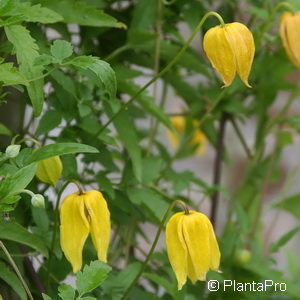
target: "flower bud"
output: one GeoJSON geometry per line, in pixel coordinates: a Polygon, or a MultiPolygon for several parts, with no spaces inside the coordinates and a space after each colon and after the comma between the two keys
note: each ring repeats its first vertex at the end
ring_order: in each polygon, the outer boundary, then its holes
{"type": "Polygon", "coordinates": [[[252,255],[250,251],[246,249],[240,249],[236,251],[235,255],[235,259],[236,263],[242,266],[248,264],[250,260],[252,255]]]}
{"type": "Polygon", "coordinates": [[[290,60],[296,67],[300,68],[300,46],[299,42],[300,36],[299,32],[300,20],[300,12],[293,14],[289,12],[286,12],[282,14],[280,22],[280,35],[283,45],[288,56],[290,60]]]}
{"type": "Polygon", "coordinates": [[[228,87],[232,82],[236,74],[236,72],[247,87],[251,87],[248,82],[248,79],[254,57],[255,47],[252,34],[246,26],[237,22],[216,26],[208,30],[205,34],[203,41],[203,47],[208,58],[216,70],[221,76],[224,83],[224,87],[228,87]]]}
{"type": "Polygon", "coordinates": [[[45,200],[43,196],[44,195],[38,194],[34,194],[36,195],[32,196],[31,201],[32,205],[35,207],[41,208],[45,208],[45,200]]]}
{"type": "Polygon", "coordinates": [[[6,157],[10,158],[14,158],[15,157],[19,154],[21,145],[9,145],[6,149],[5,153],[6,157]]]}
{"type": "Polygon", "coordinates": [[[60,159],[59,156],[55,156],[44,160],[39,161],[37,165],[37,168],[36,175],[40,181],[50,184],[53,186],[56,186],[56,184],[62,172],[62,164],[60,159]]]}

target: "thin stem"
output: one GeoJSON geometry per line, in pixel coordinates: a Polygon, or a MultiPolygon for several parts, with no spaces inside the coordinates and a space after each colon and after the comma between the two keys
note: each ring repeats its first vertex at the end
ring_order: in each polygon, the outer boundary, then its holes
{"type": "Polygon", "coordinates": [[[47,274],[46,283],[47,289],[49,288],[51,268],[53,253],[56,239],[59,216],[58,211],[61,198],[62,194],[66,188],[70,183],[74,183],[77,187],[79,191],[79,194],[85,193],[81,185],[78,181],[74,180],[70,180],[72,181],[67,181],[62,187],[58,193],[57,198],[57,199],[54,211],[54,218],[53,231],[49,256],[47,270],[47,274]]]}
{"type": "Polygon", "coordinates": [[[16,264],[11,256],[9,252],[1,240],[0,241],[0,246],[7,257],[10,263],[14,270],[21,282],[30,300],[34,300],[34,299],[30,291],[28,286],[22,276],[16,264]]]}
{"type": "Polygon", "coordinates": [[[32,79],[27,80],[27,82],[32,82],[37,80],[42,79],[49,75],[55,70],[58,68],[55,67],[51,69],[51,70],[40,76],[32,79]]]}
{"type": "MultiPolygon", "coordinates": [[[[227,115],[226,113],[223,113],[219,124],[219,130],[217,143],[216,150],[216,155],[214,163],[213,184],[215,185],[219,185],[220,183],[222,162],[224,150],[225,128],[226,127],[227,115]]],[[[219,191],[217,188],[213,194],[211,198],[212,203],[210,217],[212,223],[215,227],[216,221],[217,213],[219,198],[219,191]]]]}
{"type": "Polygon", "coordinates": [[[185,211],[185,213],[188,213],[188,209],[186,205],[183,201],[179,200],[174,200],[169,206],[165,214],[164,215],[156,233],[154,240],[150,249],[138,273],[129,286],[125,291],[121,299],[122,300],[128,299],[127,298],[127,296],[138,280],[143,273],[154,251],[161,233],[165,225],[167,219],[169,215],[172,210],[177,204],[183,207],[185,211]]]}
{"type": "Polygon", "coordinates": [[[230,120],[235,131],[247,155],[248,159],[252,159],[252,155],[251,151],[248,146],[240,129],[234,117],[231,117],[230,120]]]}
{"type": "Polygon", "coordinates": [[[137,99],[137,97],[153,83],[159,78],[163,76],[165,74],[177,63],[180,58],[184,53],[189,46],[192,41],[204,23],[206,19],[210,16],[212,16],[216,17],[220,21],[221,25],[224,25],[224,22],[222,18],[218,13],[214,12],[209,12],[204,15],[191,35],[181,49],[169,64],[164,68],[157,74],[147,83],[134,95],[132,96],[130,100],[123,104],[119,110],[96,132],[95,136],[97,136],[101,134],[113,121],[114,120],[119,116],[121,112],[127,109],[130,105],[132,103],[137,99]]]}

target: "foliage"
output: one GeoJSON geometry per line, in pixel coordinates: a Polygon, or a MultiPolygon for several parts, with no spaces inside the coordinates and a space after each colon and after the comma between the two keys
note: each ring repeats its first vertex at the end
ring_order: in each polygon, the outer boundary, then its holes
{"type": "MultiPolygon", "coordinates": [[[[279,171],[285,149],[294,143],[300,127],[298,113],[286,114],[299,92],[299,83],[289,78],[295,69],[284,51],[278,32],[280,13],[290,8],[276,0],[213,1],[183,0],[137,0],[133,1],[111,0],[1,0],[0,7],[1,43],[0,48],[0,96],[1,114],[0,133],[1,141],[0,168],[0,238],[20,273],[18,275],[5,251],[0,250],[0,293],[3,299],[27,299],[27,285],[34,299],[107,299],[119,300],[127,294],[128,299],[179,299],[300,299],[300,277],[299,258],[291,250],[287,256],[291,267],[284,269],[279,267],[275,254],[285,255],[288,241],[299,238],[299,226],[287,227],[279,239],[271,241],[264,233],[269,226],[263,223],[264,211],[289,212],[298,222],[300,217],[299,191],[289,194],[289,188],[297,174],[297,169],[286,176],[284,185],[273,206],[265,201],[267,185],[280,182],[279,171]],[[217,235],[221,252],[221,273],[208,272],[208,280],[220,280],[220,290],[211,293],[204,282],[188,283],[179,291],[164,247],[155,251],[140,276],[139,273],[148,251],[140,243],[152,245],[154,237],[145,224],[163,228],[161,221],[171,203],[178,198],[185,201],[191,209],[198,210],[211,205],[220,195],[219,212],[211,219],[218,226],[217,235]],[[85,268],[75,275],[71,273],[71,267],[62,252],[59,241],[58,218],[58,206],[66,181],[77,180],[87,189],[100,189],[107,201],[111,215],[112,233],[107,265],[97,260],[90,238],[86,243],[83,255],[85,268]],[[237,77],[228,88],[221,89],[222,83],[202,50],[189,46],[171,68],[158,79],[156,75],[171,63],[187,40],[182,28],[192,32],[205,14],[213,8],[228,23],[236,21],[246,24],[254,36],[256,52],[249,80],[252,88],[247,88],[237,77]],[[195,122],[199,124],[217,158],[205,173],[215,173],[215,180],[211,182],[189,169],[178,169],[177,163],[196,156],[198,145],[192,144],[195,122]],[[245,153],[245,169],[234,188],[229,190],[224,180],[220,181],[217,172],[221,164],[232,165],[236,159],[226,138],[225,125],[232,126],[245,153]],[[38,161],[59,155],[63,163],[63,173],[56,187],[40,182],[35,176],[38,161]],[[260,292],[224,290],[224,280],[235,280],[239,282],[262,282],[267,279],[288,284],[285,292],[270,290],[260,292]],[[180,134],[174,129],[166,104],[166,99],[171,90],[181,102],[175,112],[187,118],[185,131],[180,134]],[[250,120],[255,120],[252,146],[240,127],[250,120]],[[29,200],[29,193],[42,194],[46,200],[45,208],[34,207],[29,200]],[[170,150],[163,132],[167,130],[178,136],[178,147],[170,150]],[[270,114],[281,91],[288,92],[288,98],[275,114],[270,114]],[[12,154],[6,152],[8,145],[21,145],[21,149],[15,148],[12,154]],[[131,287],[137,275],[142,277],[131,287]],[[199,209],[199,199],[204,199],[203,203],[199,209]],[[274,145],[269,145],[269,139],[274,140],[274,145]]],[[[199,31],[203,34],[210,28],[220,24],[216,17],[210,16],[199,31]]],[[[289,0],[296,10],[300,10],[299,1],[289,0]]]]}

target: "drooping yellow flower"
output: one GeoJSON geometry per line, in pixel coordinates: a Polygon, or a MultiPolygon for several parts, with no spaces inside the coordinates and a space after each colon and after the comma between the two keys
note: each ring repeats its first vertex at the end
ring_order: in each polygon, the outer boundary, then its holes
{"type": "MultiPolygon", "coordinates": [[[[199,121],[195,120],[193,120],[192,125],[192,129],[193,131],[190,139],[189,140],[189,144],[192,148],[196,146],[197,150],[197,154],[200,155],[204,153],[206,149],[207,145],[207,139],[206,137],[200,129],[199,126],[199,121]]],[[[171,118],[171,122],[173,126],[178,133],[179,134],[184,134],[186,130],[187,123],[186,121],[186,117],[178,115],[179,116],[172,116],[171,118]]],[[[169,139],[171,143],[174,148],[178,147],[180,141],[179,136],[169,130],[167,132],[169,139]]]]}
{"type": "Polygon", "coordinates": [[[228,87],[232,82],[236,74],[236,72],[247,87],[251,87],[248,82],[248,79],[254,57],[255,47],[253,37],[251,31],[244,25],[237,22],[216,26],[208,30],[205,35],[203,41],[203,47],[208,58],[216,70],[221,76],[224,83],[224,87],[228,87]]]}
{"type": "Polygon", "coordinates": [[[208,269],[218,270],[220,262],[220,253],[218,245],[211,222],[204,214],[194,211],[189,211],[189,214],[181,212],[175,214],[171,217],[166,226],[166,241],[168,256],[172,267],[177,279],[178,285],[178,289],[179,291],[186,282],[187,277],[194,283],[198,280],[205,280],[208,269]]]}
{"type": "Polygon", "coordinates": [[[108,209],[106,201],[101,192],[94,190],[70,194],[63,201],[60,210],[60,241],[63,252],[68,260],[72,265],[74,273],[81,269],[82,263],[82,252],[84,244],[90,232],[91,234],[92,241],[97,251],[98,259],[104,262],[107,262],[107,253],[110,236],[110,213],[108,209]]]}
{"type": "Polygon", "coordinates": [[[50,184],[55,187],[58,180],[61,175],[63,167],[59,156],[55,156],[44,160],[38,161],[37,166],[36,175],[40,181],[50,184]]]}
{"type": "Polygon", "coordinates": [[[300,34],[299,30],[300,26],[300,12],[293,14],[289,12],[284,12],[281,17],[280,26],[280,34],[283,45],[290,60],[296,67],[300,68],[300,34]]]}

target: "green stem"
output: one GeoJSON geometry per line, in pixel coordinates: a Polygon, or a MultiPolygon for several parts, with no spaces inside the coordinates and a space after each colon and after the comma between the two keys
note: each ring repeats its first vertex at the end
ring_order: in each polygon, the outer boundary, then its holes
{"type": "Polygon", "coordinates": [[[53,254],[55,243],[57,233],[57,229],[59,217],[58,210],[59,210],[59,206],[62,194],[66,188],[70,183],[74,183],[77,187],[79,191],[79,194],[85,193],[81,185],[78,181],[74,180],[70,180],[65,183],[62,187],[58,193],[57,198],[57,199],[54,211],[54,218],[53,231],[50,249],[47,270],[47,276],[46,280],[47,290],[49,287],[50,281],[51,267],[53,254]]]}
{"type": "Polygon", "coordinates": [[[169,215],[172,210],[177,204],[183,207],[185,214],[186,214],[190,213],[186,205],[183,201],[179,200],[174,200],[169,206],[165,214],[164,215],[156,233],[154,240],[150,249],[140,269],[140,270],[124,293],[121,299],[122,300],[126,300],[129,293],[143,273],[154,251],[161,233],[165,225],[167,219],[169,215]]]}
{"type": "Polygon", "coordinates": [[[27,80],[27,82],[32,82],[37,80],[42,79],[49,75],[55,70],[58,68],[55,67],[51,69],[51,70],[40,76],[32,79],[27,80]]]}
{"type": "Polygon", "coordinates": [[[294,8],[290,3],[286,2],[279,2],[274,8],[269,16],[256,40],[256,44],[259,44],[262,38],[266,32],[267,32],[271,25],[272,21],[274,18],[278,10],[282,8],[282,7],[286,7],[287,8],[293,12],[296,10],[294,8]]]}
{"type": "Polygon", "coordinates": [[[9,252],[1,240],[0,241],[0,246],[7,257],[10,263],[14,270],[21,282],[26,292],[27,293],[30,300],[34,300],[34,299],[30,291],[28,286],[22,276],[22,275],[19,270],[16,264],[11,256],[9,252]]]}
{"type": "Polygon", "coordinates": [[[251,151],[248,146],[240,129],[234,117],[231,117],[230,120],[235,131],[247,155],[248,159],[252,159],[252,155],[251,151]]]}
{"type": "Polygon", "coordinates": [[[147,83],[134,95],[132,96],[130,100],[123,104],[119,110],[97,131],[95,135],[96,137],[102,133],[113,121],[114,120],[119,116],[121,112],[127,109],[137,98],[137,97],[153,83],[159,78],[161,77],[169,71],[178,61],[187,49],[194,38],[200,29],[203,25],[205,21],[209,16],[213,16],[217,18],[221,24],[221,27],[225,25],[223,20],[222,18],[218,13],[214,12],[209,12],[204,15],[191,35],[181,49],[169,64],[164,68],[157,74],[147,83]]]}

